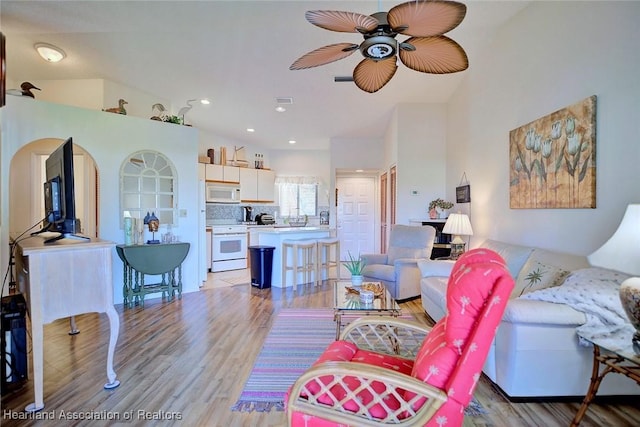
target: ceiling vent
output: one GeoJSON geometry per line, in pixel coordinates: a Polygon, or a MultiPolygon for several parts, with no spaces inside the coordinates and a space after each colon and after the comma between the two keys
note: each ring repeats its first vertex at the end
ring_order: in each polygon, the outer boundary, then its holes
{"type": "Polygon", "coordinates": [[[277,104],[285,104],[289,105],[293,104],[293,98],[291,97],[276,97],[276,100],[277,104]]]}

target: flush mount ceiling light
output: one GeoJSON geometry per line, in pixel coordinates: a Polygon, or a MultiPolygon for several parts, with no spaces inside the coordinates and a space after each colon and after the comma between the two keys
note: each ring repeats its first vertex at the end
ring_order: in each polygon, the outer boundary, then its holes
{"type": "Polygon", "coordinates": [[[65,52],[61,49],[57,47],[50,44],[44,43],[35,43],[34,47],[38,53],[42,58],[48,62],[56,63],[64,59],[66,56],[65,52]]]}

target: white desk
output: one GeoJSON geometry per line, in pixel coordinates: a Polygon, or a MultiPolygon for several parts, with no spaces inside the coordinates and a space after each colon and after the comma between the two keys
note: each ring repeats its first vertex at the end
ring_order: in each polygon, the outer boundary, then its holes
{"type": "Polygon", "coordinates": [[[91,312],[106,313],[110,323],[110,336],[107,360],[107,374],[108,382],[103,388],[111,389],[119,385],[113,366],[113,358],[119,330],[119,318],[113,306],[112,273],[112,254],[114,243],[96,239],[89,242],[62,240],[45,246],[42,237],[35,236],[21,241],[18,245],[16,256],[16,268],[19,290],[26,298],[31,324],[31,329],[35,402],[24,408],[28,412],[35,412],[44,408],[43,393],[43,325],[58,319],[91,312]]]}

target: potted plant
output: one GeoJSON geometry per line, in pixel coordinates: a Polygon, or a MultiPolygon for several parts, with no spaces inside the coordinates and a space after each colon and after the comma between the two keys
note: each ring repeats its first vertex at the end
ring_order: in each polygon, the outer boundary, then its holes
{"type": "Polygon", "coordinates": [[[429,214],[431,219],[439,218],[442,211],[450,209],[453,207],[453,203],[444,200],[440,198],[431,201],[429,205],[429,214]]]}
{"type": "Polygon", "coordinates": [[[352,256],[350,252],[348,252],[349,261],[344,262],[344,264],[347,269],[351,274],[351,281],[354,286],[358,286],[362,284],[363,278],[362,274],[365,265],[365,261],[360,258],[359,254],[357,258],[352,256]]]}

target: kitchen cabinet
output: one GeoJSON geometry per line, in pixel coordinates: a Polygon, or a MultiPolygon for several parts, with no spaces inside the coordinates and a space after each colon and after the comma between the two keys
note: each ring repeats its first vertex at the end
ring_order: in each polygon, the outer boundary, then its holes
{"type": "Polygon", "coordinates": [[[240,182],[240,167],[227,166],[211,164],[205,164],[205,179],[208,181],[233,182],[236,183],[240,182]]]}
{"type": "Polygon", "coordinates": [[[240,168],[240,197],[242,202],[274,202],[275,171],[260,169],[240,168]]]}

